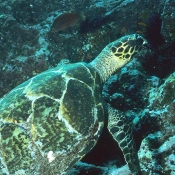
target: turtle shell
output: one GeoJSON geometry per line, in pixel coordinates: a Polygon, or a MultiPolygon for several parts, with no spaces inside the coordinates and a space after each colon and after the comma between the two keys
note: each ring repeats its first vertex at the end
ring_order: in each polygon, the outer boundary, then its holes
{"type": "Polygon", "coordinates": [[[6,174],[49,175],[64,174],[79,160],[92,149],[100,135],[104,124],[104,115],[101,92],[101,83],[99,75],[86,63],[77,63],[73,64],[67,64],[61,67],[57,67],[49,70],[38,75],[25,82],[14,89],[8,94],[0,100],[0,162],[1,170],[0,174],[4,175],[6,174]]]}

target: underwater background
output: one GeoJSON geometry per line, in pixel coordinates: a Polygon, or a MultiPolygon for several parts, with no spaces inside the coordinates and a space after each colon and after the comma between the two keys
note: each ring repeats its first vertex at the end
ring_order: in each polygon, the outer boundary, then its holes
{"type": "MultiPolygon", "coordinates": [[[[105,101],[109,103],[117,109],[122,111],[128,116],[132,118],[135,127],[134,132],[142,173],[144,175],[175,175],[175,0],[169,0],[81,0],[81,2],[77,0],[0,0],[0,98],[22,82],[50,68],[55,67],[61,62],[90,62],[96,57],[107,44],[125,35],[136,33],[143,35],[149,42],[149,46],[136,55],[135,59],[113,75],[104,86],[102,93],[105,101]]],[[[130,173],[125,163],[121,150],[112,138],[106,128],[104,131],[95,148],[78,163],[67,175],[129,175],[130,173]]]]}

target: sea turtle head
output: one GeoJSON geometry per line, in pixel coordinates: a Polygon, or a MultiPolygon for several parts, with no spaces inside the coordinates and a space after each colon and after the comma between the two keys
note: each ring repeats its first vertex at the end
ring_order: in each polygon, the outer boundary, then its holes
{"type": "Polygon", "coordinates": [[[147,44],[147,42],[143,37],[138,34],[131,34],[133,35],[129,35],[122,37],[115,41],[107,45],[102,51],[90,64],[98,73],[100,76],[103,82],[104,82],[118,69],[122,67],[132,59],[135,54],[139,51],[142,46],[147,44]]]}
{"type": "Polygon", "coordinates": [[[111,43],[107,46],[113,56],[116,60],[119,66],[120,67],[121,67],[131,60],[135,54],[139,51],[141,47],[147,43],[147,42],[143,37],[138,34],[131,34],[133,35],[129,35],[122,37],[119,39],[111,43]]]}

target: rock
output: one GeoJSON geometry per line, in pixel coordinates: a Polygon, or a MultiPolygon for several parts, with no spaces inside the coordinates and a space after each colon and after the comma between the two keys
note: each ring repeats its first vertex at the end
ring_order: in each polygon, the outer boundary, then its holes
{"type": "Polygon", "coordinates": [[[164,3],[164,7],[162,12],[162,16],[161,14],[163,20],[162,31],[166,39],[169,40],[174,41],[175,39],[175,12],[174,14],[175,8],[175,2],[172,0],[165,0],[164,3]]]}
{"type": "Polygon", "coordinates": [[[149,92],[149,104],[147,108],[148,109],[149,117],[152,117],[157,118],[156,129],[157,127],[157,132],[150,134],[142,141],[141,146],[139,152],[139,157],[141,160],[141,166],[144,170],[144,174],[158,173],[159,174],[174,174],[175,172],[175,161],[174,156],[175,156],[174,152],[175,146],[175,136],[174,138],[175,133],[175,129],[174,110],[175,105],[174,98],[175,100],[174,93],[175,81],[174,76],[175,78],[175,73],[173,73],[166,79],[162,85],[157,88],[151,88],[149,92]]]}

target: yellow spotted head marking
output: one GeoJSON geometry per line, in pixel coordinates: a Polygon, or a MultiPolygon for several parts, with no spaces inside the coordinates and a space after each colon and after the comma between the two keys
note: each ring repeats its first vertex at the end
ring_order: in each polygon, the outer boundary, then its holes
{"type": "Polygon", "coordinates": [[[111,50],[116,57],[120,62],[124,61],[122,62],[127,62],[133,57],[135,53],[137,53],[143,44],[146,43],[145,39],[141,36],[137,34],[135,34],[131,35],[125,36],[114,42],[112,44],[111,50]]]}

